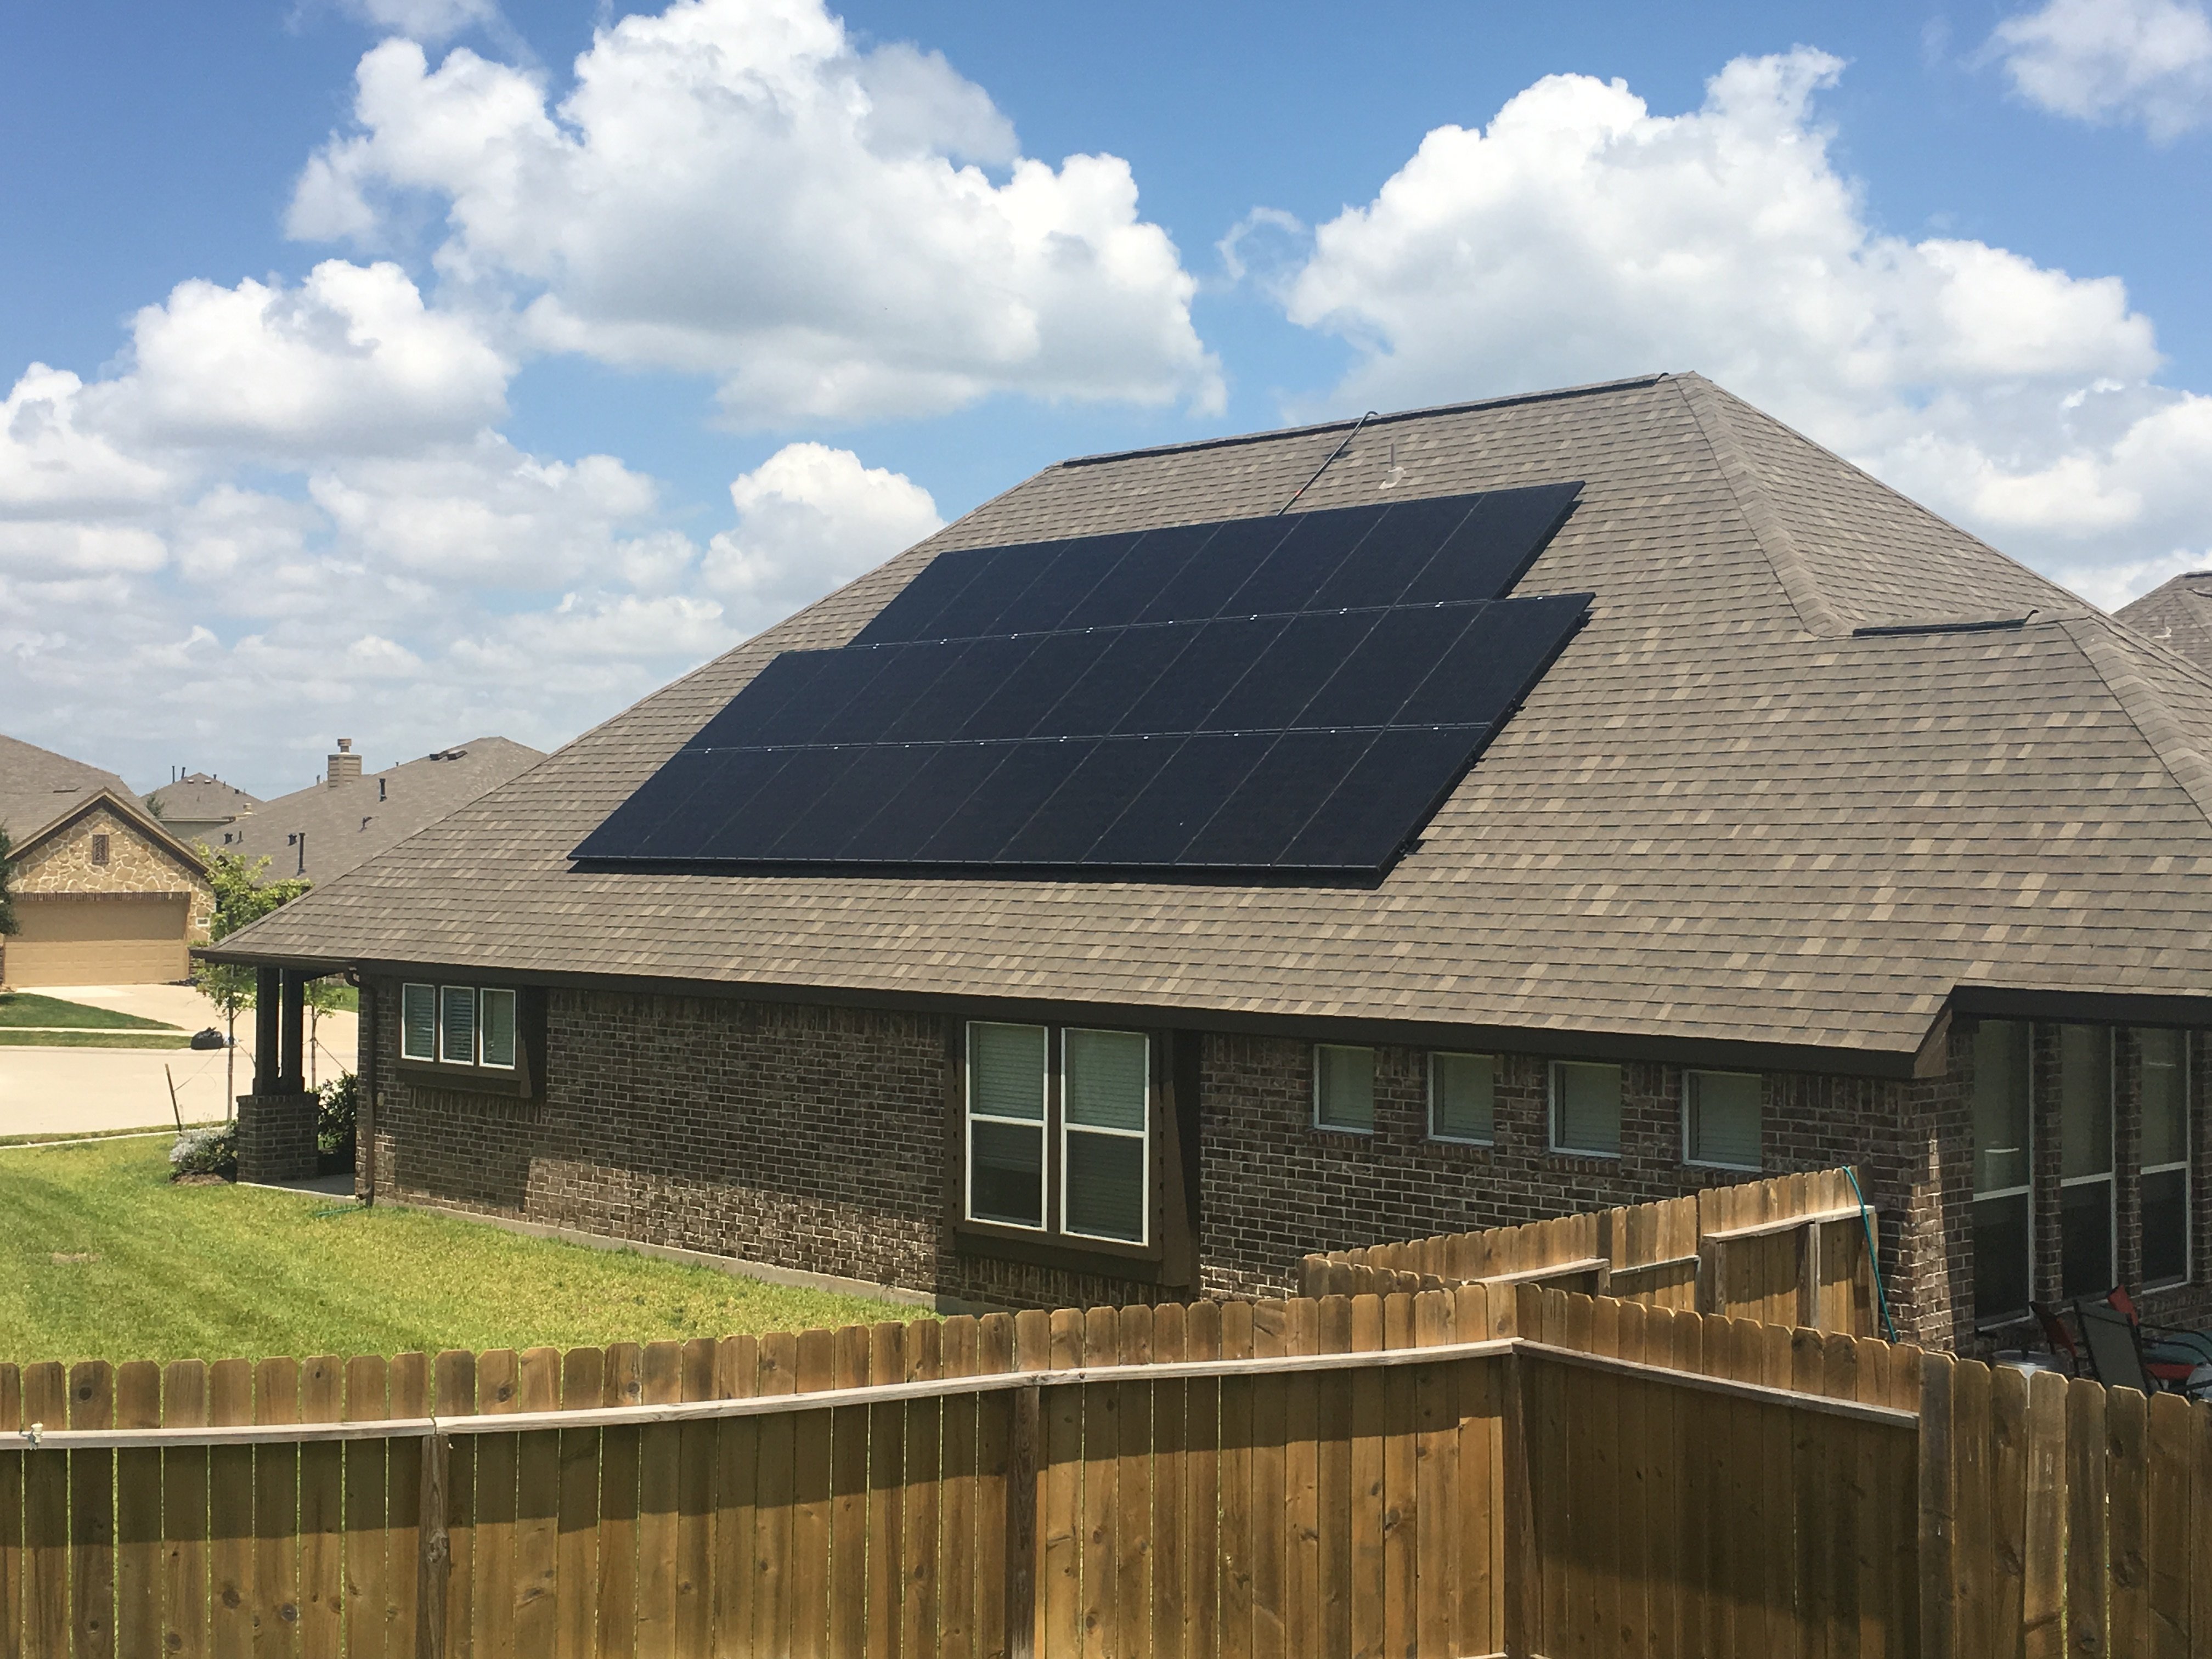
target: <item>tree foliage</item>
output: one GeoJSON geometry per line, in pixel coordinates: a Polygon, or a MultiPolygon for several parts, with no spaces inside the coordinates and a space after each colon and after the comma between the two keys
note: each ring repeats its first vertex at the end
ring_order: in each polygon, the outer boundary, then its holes
{"type": "Polygon", "coordinates": [[[12,843],[5,828],[0,828],[0,936],[15,934],[20,929],[14,910],[11,884],[14,866],[9,855],[12,843]]]}
{"type": "MultiPolygon", "coordinates": [[[[211,941],[221,940],[308,891],[312,883],[298,878],[264,883],[258,880],[271,860],[265,855],[250,862],[242,855],[209,849],[200,846],[217,905],[210,927],[211,941]]],[[[232,1061],[234,1065],[236,1018],[240,1012],[255,1006],[258,981],[256,970],[249,966],[200,962],[194,966],[192,981],[225,1017],[232,1061]]],[[[234,1093],[234,1076],[226,1085],[227,1094],[234,1093]]]]}

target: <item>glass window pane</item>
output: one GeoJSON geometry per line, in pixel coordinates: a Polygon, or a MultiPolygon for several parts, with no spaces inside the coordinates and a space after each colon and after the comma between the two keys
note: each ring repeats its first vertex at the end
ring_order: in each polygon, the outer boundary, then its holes
{"type": "Polygon", "coordinates": [[[1144,1242],[1146,1208],[1145,1141],[1139,1137],[1071,1131],[1066,1136],[1065,1206],[1064,1230],[1070,1233],[1139,1243],[1144,1242]]]}
{"type": "Polygon", "coordinates": [[[2142,1273],[2145,1284],[2174,1283],[2187,1278],[2189,1260],[2187,1201],[2189,1176],[2185,1169],[2178,1168],[2145,1175],[2140,1180],[2142,1273]]]}
{"type": "Polygon", "coordinates": [[[2028,1027],[2024,1022],[1983,1021],[1976,1029],[1973,1042],[1974,1191],[1984,1194],[2027,1186],[2030,1177],[2030,1081],[2028,1027]]]}
{"type": "Polygon", "coordinates": [[[484,989],[481,994],[481,1042],[482,1063],[488,1066],[511,1069],[515,1066],[516,992],[502,989],[484,989]]]}
{"type": "Polygon", "coordinates": [[[1042,1127],[970,1121],[969,1215],[971,1218],[1035,1228],[1042,1226],[1043,1131],[1042,1127]]]}
{"type": "Polygon", "coordinates": [[[1316,1045],[1316,1120],[1322,1127],[1371,1133],[1373,1127],[1373,1049],[1363,1047],[1316,1045]]]}
{"type": "Polygon", "coordinates": [[[1978,1200],[1972,1206],[1975,1246],[1975,1312],[1978,1321],[1986,1322],[2026,1314],[2030,1296],[2029,1194],[2022,1193],[2006,1197],[1978,1200]]]}
{"type": "Polygon", "coordinates": [[[1046,1027],[977,1023],[969,1025],[969,1111],[974,1115],[1042,1122],[1045,1110],[1046,1027]]]}
{"type": "Polygon", "coordinates": [[[1764,1080],[1757,1075],[1692,1071],[1686,1073],[1685,1083],[1688,1156],[1690,1162],[1755,1170],[1761,1164],[1761,1106],[1764,1080]]]}
{"type": "Polygon", "coordinates": [[[1495,1063],[1492,1056],[1441,1053],[1431,1056],[1432,1119],[1431,1133],[1437,1138],[1491,1143],[1494,1134],[1495,1063]]]}
{"type": "Polygon", "coordinates": [[[2141,1163],[2146,1168],[2183,1163],[2188,1157],[2185,1051],[2183,1032],[2168,1029],[2144,1029],[2136,1033],[2142,1060],[2142,1127],[2141,1163]]]}
{"type": "Polygon", "coordinates": [[[1064,1035],[1066,1113],[1068,1124],[1142,1132],[1147,1122],[1147,1069],[1149,1041],[1140,1034],[1070,1029],[1064,1035]]]}
{"type": "Polygon", "coordinates": [[[2112,1074],[2111,1031],[2107,1027],[2071,1024],[2060,1027],[2062,1178],[2108,1173],[2112,1168],[2112,1074]]]}
{"type": "Polygon", "coordinates": [[[2060,1213],[2062,1294],[2068,1298],[2100,1295],[2116,1283],[2112,1256],[2112,1188],[2109,1179],[2087,1182],[2062,1188],[2060,1213]]]}
{"type": "Polygon", "coordinates": [[[1552,1068],[1554,1144],[1556,1149],[1617,1156],[1620,1146],[1621,1069],[1614,1065],[1555,1061],[1552,1068]]]}
{"type": "Polygon", "coordinates": [[[407,984],[403,987],[402,1002],[401,1048],[402,1058],[428,1061],[436,1058],[436,988],[428,984],[407,984]]]}
{"type": "Polygon", "coordinates": [[[476,995],[472,988],[445,987],[441,988],[440,1058],[442,1061],[474,1064],[476,1060],[476,995]]]}

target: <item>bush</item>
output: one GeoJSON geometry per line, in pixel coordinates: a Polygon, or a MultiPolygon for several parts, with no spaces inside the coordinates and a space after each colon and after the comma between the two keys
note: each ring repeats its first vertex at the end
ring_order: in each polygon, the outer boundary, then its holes
{"type": "Polygon", "coordinates": [[[228,1124],[220,1127],[186,1131],[179,1137],[169,1155],[173,1179],[184,1176],[210,1175],[235,1180],[238,1168],[236,1125],[228,1124]]]}
{"type": "Polygon", "coordinates": [[[359,1090],[357,1075],[349,1070],[318,1090],[317,1129],[319,1166],[323,1173],[336,1173],[354,1168],[359,1090]]]}

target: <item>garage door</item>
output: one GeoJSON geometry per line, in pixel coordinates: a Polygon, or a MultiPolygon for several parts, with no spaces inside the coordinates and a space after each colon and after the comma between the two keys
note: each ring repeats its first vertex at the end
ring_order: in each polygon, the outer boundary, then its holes
{"type": "Polygon", "coordinates": [[[17,894],[15,902],[20,933],[0,941],[6,982],[17,988],[60,985],[96,985],[172,981],[185,977],[190,969],[185,943],[186,900],[183,896],[125,896],[81,898],[17,894]]]}

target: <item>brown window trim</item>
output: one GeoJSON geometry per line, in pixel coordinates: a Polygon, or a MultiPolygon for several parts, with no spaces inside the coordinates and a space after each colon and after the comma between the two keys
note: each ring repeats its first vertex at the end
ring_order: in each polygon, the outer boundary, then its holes
{"type": "MultiPolygon", "coordinates": [[[[957,1255],[1009,1261],[1171,1287],[1194,1287],[1197,1281],[1194,1160],[1198,1035],[1127,1025],[1109,1028],[1141,1032],[1152,1042],[1148,1245],[1138,1246],[1047,1231],[1042,1231],[968,1218],[965,1191],[968,1017],[949,1020],[945,1127],[946,1219],[957,1255]]],[[[1059,1035],[1071,1025],[1090,1028],[1091,1021],[1027,1021],[1048,1026],[1048,1051],[1056,1067],[1059,1035]]],[[[1059,1182],[1048,1175],[1047,1221],[1055,1222],[1059,1182]]],[[[1059,1137],[1047,1133],[1048,1170],[1057,1169],[1059,1137]]]]}

